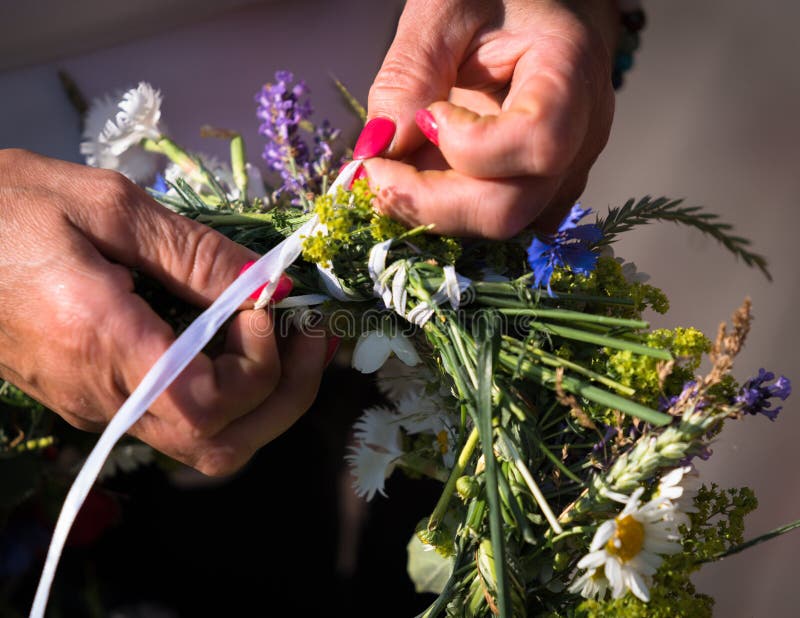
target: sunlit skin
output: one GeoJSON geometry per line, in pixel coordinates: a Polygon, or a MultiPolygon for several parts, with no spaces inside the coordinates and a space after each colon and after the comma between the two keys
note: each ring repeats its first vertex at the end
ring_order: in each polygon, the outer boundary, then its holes
{"type": "Polygon", "coordinates": [[[507,238],[534,222],[543,230],[552,231],[585,187],[589,169],[607,141],[613,115],[614,102],[610,64],[618,33],[619,15],[616,3],[606,0],[565,3],[552,0],[443,0],[438,2],[408,0],[397,33],[369,95],[369,117],[388,117],[397,123],[397,132],[385,158],[369,159],[365,165],[372,186],[381,189],[378,208],[412,225],[434,223],[439,233],[507,238]],[[417,110],[428,108],[438,126],[438,147],[426,138],[414,122],[417,110]]]}
{"type": "MultiPolygon", "coordinates": [[[[0,377],[7,379],[81,429],[100,431],[175,337],[171,328],[133,291],[132,267],[162,282],[171,292],[199,306],[209,305],[256,255],[207,227],[167,211],[119,174],[58,161],[21,151],[0,150],[0,249],[0,377]]],[[[132,433],[157,449],[212,476],[233,472],[246,462],[257,449],[284,431],[310,406],[321,377],[327,343],[325,337],[296,336],[280,343],[269,331],[270,314],[253,312],[251,302],[231,321],[222,352],[214,358],[201,353],[134,427],[132,433]]]]}

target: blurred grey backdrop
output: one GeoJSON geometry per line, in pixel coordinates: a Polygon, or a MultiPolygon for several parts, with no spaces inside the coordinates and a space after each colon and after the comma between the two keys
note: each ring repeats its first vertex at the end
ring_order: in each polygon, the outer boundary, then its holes
{"type": "MultiPolygon", "coordinates": [[[[583,203],[599,209],[621,203],[627,196],[664,195],[683,198],[721,214],[769,258],[774,281],[769,284],[760,274],[733,260],[721,247],[695,233],[661,224],[629,234],[620,244],[618,252],[634,260],[672,298],[672,309],[660,325],[696,325],[712,337],[719,321],[728,317],[746,295],[752,297],[755,319],[752,332],[733,373],[741,380],[763,366],[800,382],[800,335],[794,321],[800,296],[800,121],[800,76],[796,27],[800,12],[799,4],[782,0],[710,2],[673,0],[645,2],[650,19],[636,68],[618,98],[615,124],[609,145],[594,169],[583,203]]],[[[746,418],[728,425],[713,449],[714,455],[700,468],[701,476],[725,486],[750,485],[760,500],[760,508],[747,519],[746,537],[754,536],[800,517],[800,483],[796,456],[800,448],[800,403],[796,394],[773,424],[764,418],[746,418]]],[[[715,617],[797,617],[800,595],[794,561],[800,552],[799,531],[704,568],[695,580],[699,588],[717,598],[715,617]]]]}
{"type": "MultiPolygon", "coordinates": [[[[673,300],[669,316],[653,320],[660,325],[696,325],[709,334],[749,295],[757,320],[734,374],[742,380],[762,366],[800,382],[799,329],[792,321],[800,294],[800,241],[800,122],[800,77],[796,28],[800,5],[784,0],[709,2],[673,0],[647,3],[649,24],[633,71],[619,97],[611,141],[595,167],[582,203],[600,211],[644,194],[683,197],[722,215],[769,257],[774,280],[771,284],[698,233],[657,224],[626,235],[616,252],[636,262],[673,300]]],[[[146,80],[164,91],[164,116],[173,136],[194,149],[222,153],[222,145],[200,139],[197,128],[205,123],[242,130],[249,138],[252,159],[259,151],[252,95],[277,69],[290,68],[310,83],[317,109],[330,111],[331,119],[354,135],[358,124],[344,111],[330,84],[330,73],[342,79],[363,100],[389,40],[401,2],[358,0],[257,1],[187,0],[137,3],[137,12],[128,11],[122,2],[31,0],[22,12],[18,3],[2,2],[0,17],[0,147],[18,146],[78,162],[79,125],[59,86],[55,69],[66,68],[90,98],[146,80]]],[[[759,416],[730,424],[713,448],[714,456],[700,468],[702,476],[725,486],[750,485],[760,499],[760,509],[748,519],[747,537],[800,517],[800,486],[795,455],[800,449],[800,395],[795,395],[774,424],[759,416]]],[[[717,598],[715,615],[729,617],[794,617],[800,602],[794,559],[800,552],[800,531],[705,568],[696,578],[699,588],[717,598]]]]}

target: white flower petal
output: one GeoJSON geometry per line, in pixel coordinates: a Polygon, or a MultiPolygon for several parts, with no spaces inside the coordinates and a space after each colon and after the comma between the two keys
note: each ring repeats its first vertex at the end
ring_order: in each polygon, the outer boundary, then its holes
{"type": "Polygon", "coordinates": [[[648,588],[642,576],[641,576],[635,571],[631,570],[628,573],[627,583],[634,595],[644,602],[649,602],[650,597],[648,588]]]}
{"type": "Polygon", "coordinates": [[[390,337],[378,331],[371,331],[366,333],[362,334],[355,346],[352,358],[352,364],[353,368],[363,373],[372,373],[380,369],[389,357],[393,348],[390,337]]]}
{"type": "Polygon", "coordinates": [[[577,564],[578,568],[585,569],[594,569],[604,564],[609,557],[607,553],[603,550],[599,550],[590,553],[584,556],[577,564]]]}
{"type": "Polygon", "coordinates": [[[161,115],[161,94],[149,84],[142,81],[136,88],[127,91],[119,104],[119,110],[114,119],[108,120],[100,136],[100,142],[107,143],[112,154],[118,156],[148,137],[155,139],[160,136],[159,122],[161,115]]]}
{"type": "Polygon", "coordinates": [[[412,367],[420,363],[421,360],[413,344],[410,339],[401,333],[399,333],[390,338],[390,343],[391,349],[396,354],[399,359],[407,365],[412,367]]]}
{"type": "Polygon", "coordinates": [[[619,598],[623,596],[625,587],[623,579],[621,566],[618,560],[614,559],[610,559],[605,562],[605,573],[612,591],[612,596],[615,598],[619,598]]]}
{"type": "Polygon", "coordinates": [[[362,442],[371,448],[397,456],[402,455],[399,417],[394,413],[384,408],[378,407],[373,407],[365,410],[353,426],[356,440],[362,442]]]}
{"type": "Polygon", "coordinates": [[[353,486],[357,495],[364,498],[368,501],[372,500],[376,492],[386,497],[384,488],[386,479],[392,473],[394,466],[393,462],[396,456],[388,453],[381,453],[370,448],[362,443],[356,447],[351,447],[351,452],[344,457],[350,463],[354,479],[353,486]]]}
{"type": "Polygon", "coordinates": [[[616,531],[616,523],[614,519],[608,520],[601,524],[597,530],[590,546],[590,551],[596,551],[603,547],[609,541],[616,531]]]}

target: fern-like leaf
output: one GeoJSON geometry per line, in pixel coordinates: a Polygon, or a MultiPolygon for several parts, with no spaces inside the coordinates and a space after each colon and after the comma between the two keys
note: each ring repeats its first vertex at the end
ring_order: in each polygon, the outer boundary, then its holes
{"type": "Polygon", "coordinates": [[[637,202],[633,199],[628,200],[621,208],[611,208],[606,218],[598,218],[597,223],[604,235],[601,244],[609,244],[619,234],[639,225],[649,224],[653,221],[670,221],[692,227],[715,239],[748,266],[758,268],[771,281],[772,277],[768,270],[766,258],[749,250],[750,240],[733,234],[731,225],[720,220],[719,215],[703,211],[701,206],[683,206],[683,200],[661,197],[656,199],[646,196],[637,202]]]}

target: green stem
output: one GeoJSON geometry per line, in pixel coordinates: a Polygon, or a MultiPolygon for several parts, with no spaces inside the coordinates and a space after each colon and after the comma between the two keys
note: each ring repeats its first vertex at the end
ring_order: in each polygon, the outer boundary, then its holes
{"type": "Polygon", "coordinates": [[[532,322],[530,325],[533,329],[553,335],[565,338],[631,352],[638,354],[655,358],[661,360],[669,361],[672,360],[672,356],[668,351],[661,349],[633,343],[615,338],[588,332],[568,327],[536,322],[532,322]]]}
{"type": "Polygon", "coordinates": [[[533,347],[529,347],[525,350],[520,342],[513,338],[506,336],[503,341],[510,347],[513,347],[518,353],[524,350],[539,357],[540,357],[543,363],[553,367],[563,367],[574,371],[611,388],[629,397],[634,395],[636,391],[631,388],[616,381],[605,375],[600,374],[571,361],[549,353],[539,348],[533,347]]]}
{"type": "Polygon", "coordinates": [[[179,166],[184,173],[192,179],[196,181],[206,183],[206,179],[200,167],[197,163],[182,147],[166,136],[161,136],[156,140],[149,138],[145,138],[141,144],[145,150],[165,155],[174,163],[179,166]]]}
{"type": "MultiPolygon", "coordinates": [[[[658,426],[662,426],[671,423],[672,417],[615,394],[591,385],[571,376],[563,375],[561,382],[562,388],[566,391],[580,396],[606,407],[617,410],[658,426]]],[[[500,352],[500,362],[511,371],[516,370],[518,366],[521,371],[541,384],[554,390],[556,382],[556,376],[555,372],[527,361],[518,364],[518,359],[508,354],[500,352]]]]}
{"type": "Polygon", "coordinates": [[[496,573],[497,604],[500,618],[510,618],[512,608],[507,569],[502,519],[502,507],[498,479],[498,464],[494,451],[493,413],[492,396],[495,365],[499,345],[498,316],[494,315],[479,324],[477,373],[479,378],[477,390],[474,394],[476,418],[476,427],[479,431],[481,445],[486,467],[484,473],[487,502],[489,507],[489,526],[491,547],[496,573]]]}
{"type": "Polygon", "coordinates": [[[230,144],[231,164],[232,172],[234,181],[239,191],[240,199],[246,202],[247,198],[249,181],[246,169],[246,152],[243,138],[240,134],[236,134],[231,140],[230,144]]]}
{"type": "Polygon", "coordinates": [[[553,531],[557,534],[561,534],[563,530],[558,522],[556,517],[531,473],[517,450],[510,439],[508,439],[504,430],[500,429],[498,433],[500,440],[500,444],[524,480],[540,509],[550,525],[553,531]]]}
{"type": "Polygon", "coordinates": [[[520,309],[511,308],[507,309],[500,309],[499,312],[505,315],[527,315],[533,317],[569,321],[586,322],[612,326],[616,326],[633,329],[644,329],[649,328],[649,323],[644,321],[619,318],[609,316],[592,314],[563,309],[551,309],[533,308],[520,309]]]}
{"type": "Polygon", "coordinates": [[[439,499],[429,519],[428,525],[428,529],[434,529],[445,515],[449,504],[450,499],[455,490],[457,480],[463,473],[473,453],[478,442],[479,434],[477,428],[474,428],[468,438],[456,461],[439,499]]]}

